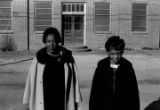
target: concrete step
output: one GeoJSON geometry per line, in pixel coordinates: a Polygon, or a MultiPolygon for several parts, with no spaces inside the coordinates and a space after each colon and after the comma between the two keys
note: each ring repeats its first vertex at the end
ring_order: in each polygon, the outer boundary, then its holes
{"type": "Polygon", "coordinates": [[[88,52],[93,51],[86,46],[68,46],[65,48],[67,48],[74,52],[88,52]]]}

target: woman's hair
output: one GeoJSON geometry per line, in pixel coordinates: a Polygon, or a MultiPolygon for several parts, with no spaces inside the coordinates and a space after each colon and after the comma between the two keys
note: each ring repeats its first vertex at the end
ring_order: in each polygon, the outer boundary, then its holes
{"type": "Polygon", "coordinates": [[[111,48],[117,50],[121,50],[119,51],[123,52],[125,47],[125,43],[123,39],[122,39],[118,36],[112,36],[106,41],[105,46],[105,48],[107,52],[110,51],[111,48]]]}
{"type": "Polygon", "coordinates": [[[56,28],[52,27],[50,27],[46,29],[43,34],[43,36],[42,40],[44,44],[46,41],[47,36],[51,34],[52,35],[54,35],[56,43],[60,43],[61,41],[61,37],[59,32],[56,28]]]}

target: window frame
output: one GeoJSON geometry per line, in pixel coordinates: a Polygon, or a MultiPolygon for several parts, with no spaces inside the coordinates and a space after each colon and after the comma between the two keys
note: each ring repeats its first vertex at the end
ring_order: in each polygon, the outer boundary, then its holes
{"type": "Polygon", "coordinates": [[[83,2],[62,2],[61,7],[62,5],[62,13],[63,15],[68,14],[66,15],[77,14],[75,15],[80,14],[84,15],[85,13],[85,3],[83,2]],[[73,7],[71,6],[75,5],[75,11],[72,11],[73,7]],[[66,7],[66,11],[63,10],[64,4],[66,7]],[[70,11],[68,11],[68,5],[70,5],[70,11]],[[79,5],[79,11],[77,11],[77,5],[79,5]],[[83,9],[82,11],[80,10],[83,9]],[[82,6],[84,7],[81,7],[82,6]]]}
{"type": "MultiPolygon", "coordinates": [[[[41,26],[44,27],[42,26],[51,27],[53,24],[53,20],[52,19],[53,13],[52,15],[53,11],[53,2],[51,1],[34,1],[34,32],[39,33],[41,33],[45,30],[36,30],[36,26],[41,26]],[[37,20],[36,16],[37,16],[36,10],[38,9],[43,9],[41,10],[46,9],[50,9],[51,11],[50,15],[51,13],[51,20],[47,20],[41,19],[43,20],[37,20]],[[44,3],[42,2],[46,3],[50,3],[51,4],[51,8],[36,8],[36,4],[39,3],[44,3]],[[37,25],[36,22],[38,21],[51,21],[51,24],[49,25],[37,25]]],[[[43,14],[43,13],[42,12],[42,14],[43,14]]],[[[49,14],[49,13],[48,12],[48,14],[49,14]]]]}
{"type": "MultiPolygon", "coordinates": [[[[132,33],[146,33],[147,32],[147,24],[148,22],[147,21],[148,21],[148,16],[147,15],[148,15],[148,4],[147,3],[138,3],[136,2],[136,3],[132,3],[132,16],[131,16],[132,18],[131,18],[131,31],[132,33]],[[145,27],[145,30],[144,31],[138,31],[136,30],[134,31],[134,29],[132,29],[138,27],[138,26],[133,26],[133,17],[134,17],[133,12],[134,9],[133,9],[133,6],[134,4],[138,4],[139,5],[139,4],[142,4],[145,5],[146,10],[145,11],[147,13],[145,14],[145,20],[147,20],[145,21],[145,26],[143,26],[143,27],[145,27]]],[[[135,10],[139,10],[139,9],[135,9],[135,10]]],[[[141,11],[144,11],[144,10],[141,10],[141,11]]],[[[141,22],[141,21],[138,21],[138,22],[141,22]]],[[[140,15],[139,16],[140,16],[140,15]]],[[[135,20],[136,21],[136,20],[135,20]]],[[[139,26],[140,27],[140,26],[139,26]]],[[[142,26],[141,26],[142,27],[142,26]]]]}
{"type": "MultiPolygon", "coordinates": [[[[94,27],[94,33],[103,33],[101,34],[106,33],[110,33],[111,23],[111,3],[107,2],[94,2],[94,18],[93,22],[95,23],[93,23],[94,25],[93,29],[94,27]],[[96,23],[95,25],[96,19],[96,15],[97,17],[96,12],[96,3],[104,3],[109,4],[109,9],[103,9],[104,10],[109,11],[109,14],[99,14],[101,17],[101,15],[105,16],[109,16],[109,23],[108,28],[109,26],[108,30],[104,31],[97,31],[96,28],[96,23]]],[[[103,24],[102,26],[104,26],[103,24]]],[[[102,9],[101,9],[101,10],[102,10],[102,9]]]]}
{"type": "MultiPolygon", "coordinates": [[[[10,16],[9,14],[10,18],[9,17],[7,18],[8,17],[4,18],[6,17],[2,18],[0,16],[0,20],[3,21],[3,20],[6,21],[4,20],[10,21],[10,25],[8,24],[3,26],[7,26],[5,27],[10,26],[10,29],[4,29],[0,30],[0,33],[12,33],[13,32],[12,29],[12,15],[13,17],[12,10],[13,10],[12,5],[12,1],[10,0],[4,0],[0,1],[1,2],[9,2],[10,3],[10,7],[0,7],[0,9],[10,9],[10,16]]],[[[2,25],[1,23],[0,25],[2,25]]],[[[2,15],[2,17],[3,17],[3,16],[2,15]]]]}

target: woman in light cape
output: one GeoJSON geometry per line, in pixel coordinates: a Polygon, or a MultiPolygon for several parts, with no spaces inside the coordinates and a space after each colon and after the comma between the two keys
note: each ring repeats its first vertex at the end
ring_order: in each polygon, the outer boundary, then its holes
{"type": "Polygon", "coordinates": [[[75,110],[79,109],[79,106],[76,106],[82,101],[79,86],[78,79],[76,71],[75,62],[71,51],[59,45],[61,38],[59,33],[57,29],[52,27],[51,28],[47,28],[44,32],[43,37],[43,42],[45,45],[45,47],[39,50],[36,55],[31,64],[27,78],[25,89],[24,91],[23,104],[25,104],[25,108],[31,110],[52,110],[56,109],[61,110],[75,110]]]}

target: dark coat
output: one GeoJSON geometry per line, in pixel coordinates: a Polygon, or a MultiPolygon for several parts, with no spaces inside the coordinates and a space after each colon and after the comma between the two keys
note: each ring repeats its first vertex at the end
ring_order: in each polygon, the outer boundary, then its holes
{"type": "MultiPolygon", "coordinates": [[[[71,63],[71,62],[74,63],[73,59],[74,60],[72,56],[72,52],[64,47],[60,46],[58,48],[59,52],[61,52],[63,53],[58,56],[60,58],[58,60],[61,62],[63,62],[66,63],[64,62],[71,63]]],[[[39,63],[44,64],[48,62],[49,59],[50,60],[49,58],[48,60],[47,52],[47,51],[46,47],[44,47],[38,51],[36,55],[37,59],[39,63]]]]}
{"type": "Polygon", "coordinates": [[[90,97],[89,104],[89,110],[140,110],[140,107],[139,94],[137,82],[134,70],[131,63],[123,57],[120,61],[120,66],[119,66],[115,75],[115,80],[113,80],[114,78],[114,74],[112,68],[110,68],[110,61],[108,57],[98,62],[98,65],[95,71],[93,79],[90,97]],[[114,83],[115,85],[115,90],[114,87],[114,83]]]}
{"type": "Polygon", "coordinates": [[[159,99],[152,102],[143,110],[160,110],[160,97],[159,99]]]}

